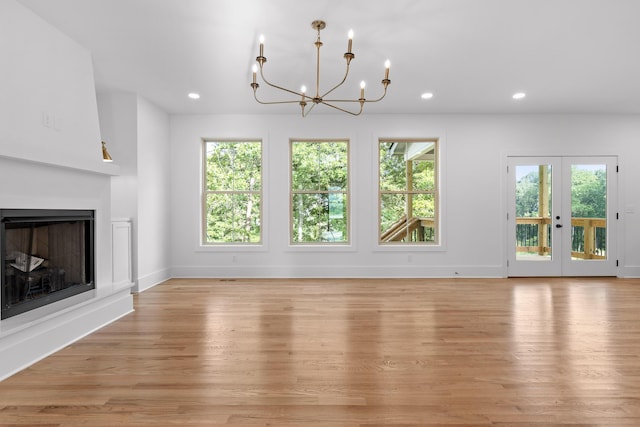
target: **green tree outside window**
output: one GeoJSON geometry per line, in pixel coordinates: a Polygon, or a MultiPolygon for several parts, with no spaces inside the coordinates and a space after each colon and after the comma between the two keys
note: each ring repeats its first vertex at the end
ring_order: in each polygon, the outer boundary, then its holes
{"type": "Polygon", "coordinates": [[[262,242],[261,214],[262,196],[262,160],[261,143],[257,141],[204,141],[203,244],[235,244],[244,243],[255,244],[262,242]]]}
{"type": "Polygon", "coordinates": [[[291,240],[292,244],[325,243],[347,243],[349,238],[348,197],[348,167],[349,163],[348,152],[348,143],[344,141],[291,141],[291,240]]]}

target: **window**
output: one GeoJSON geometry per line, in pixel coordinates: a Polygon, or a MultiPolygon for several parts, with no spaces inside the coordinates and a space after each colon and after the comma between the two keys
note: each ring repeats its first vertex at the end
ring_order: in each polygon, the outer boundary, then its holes
{"type": "Polygon", "coordinates": [[[379,243],[384,244],[435,244],[439,243],[438,226],[438,164],[437,140],[380,140],[379,145],[379,243]]]}
{"type": "Polygon", "coordinates": [[[204,141],[204,147],[203,223],[202,244],[256,244],[262,241],[261,217],[262,195],[262,149],[260,141],[204,141]]]}
{"type": "Polygon", "coordinates": [[[291,244],[325,243],[329,244],[349,242],[348,185],[349,172],[348,141],[291,141],[291,244]]]}

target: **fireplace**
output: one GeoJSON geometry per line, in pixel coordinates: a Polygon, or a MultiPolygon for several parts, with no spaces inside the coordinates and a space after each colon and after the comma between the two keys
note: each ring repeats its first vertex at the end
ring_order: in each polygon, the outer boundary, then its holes
{"type": "Polygon", "coordinates": [[[94,210],[12,209],[0,209],[1,313],[2,320],[94,289],[94,210]]]}

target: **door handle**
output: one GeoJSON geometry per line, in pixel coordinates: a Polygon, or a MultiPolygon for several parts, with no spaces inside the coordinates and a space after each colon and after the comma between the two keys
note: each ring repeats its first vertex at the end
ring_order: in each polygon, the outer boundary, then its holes
{"type": "Polygon", "coordinates": [[[556,224],[555,227],[558,228],[562,228],[562,224],[556,224]]]}

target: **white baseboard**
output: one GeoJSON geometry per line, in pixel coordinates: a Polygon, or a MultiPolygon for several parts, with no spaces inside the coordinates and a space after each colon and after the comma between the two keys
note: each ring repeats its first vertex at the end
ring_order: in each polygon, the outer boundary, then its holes
{"type": "Polygon", "coordinates": [[[138,277],[136,284],[133,288],[133,292],[139,293],[149,289],[171,278],[170,271],[168,268],[138,277]]]}
{"type": "Polygon", "coordinates": [[[220,278],[311,278],[407,278],[438,277],[443,278],[452,277],[506,277],[506,269],[501,266],[434,266],[414,265],[392,266],[320,266],[316,265],[258,266],[237,265],[233,266],[174,266],[171,270],[171,277],[182,278],[209,278],[213,277],[220,278]]]}
{"type": "Polygon", "coordinates": [[[640,278],[640,266],[624,266],[620,268],[618,273],[618,277],[623,278],[640,278]]]}

